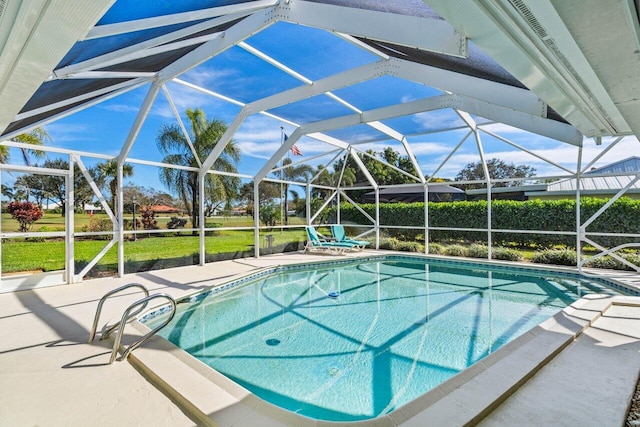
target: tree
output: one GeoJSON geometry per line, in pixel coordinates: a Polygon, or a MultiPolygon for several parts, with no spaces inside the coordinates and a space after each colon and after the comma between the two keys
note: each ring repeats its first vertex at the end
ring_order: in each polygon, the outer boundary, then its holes
{"type": "MultiPolygon", "coordinates": [[[[199,189],[197,173],[180,169],[166,168],[160,171],[160,180],[167,188],[179,196],[192,220],[192,227],[196,229],[199,225],[199,189]]],[[[191,125],[189,133],[195,151],[199,159],[204,160],[218,143],[220,139],[227,129],[226,123],[218,119],[208,120],[201,109],[187,109],[186,113],[191,125]]],[[[162,161],[168,164],[198,168],[198,163],[180,127],[176,124],[162,126],[157,137],[156,142],[159,149],[165,156],[162,161]]],[[[207,173],[204,180],[205,193],[210,203],[207,210],[211,211],[221,204],[230,202],[237,196],[240,182],[236,177],[207,173]]],[[[214,170],[226,172],[237,173],[236,166],[240,158],[240,153],[234,141],[230,141],[225,147],[220,156],[213,165],[214,170]]]]}
{"type": "MultiPolygon", "coordinates": [[[[13,138],[13,141],[27,144],[38,145],[43,145],[44,141],[50,140],[50,137],[44,128],[37,128],[25,134],[19,135],[13,138]]],[[[24,148],[20,148],[25,165],[31,166],[31,161],[30,156],[32,155],[37,158],[43,158],[45,154],[43,151],[37,150],[32,150],[24,148]]],[[[4,146],[0,146],[0,163],[6,163],[9,161],[10,155],[8,147],[4,146]]]]}
{"type": "MultiPolygon", "coordinates": [[[[490,178],[493,179],[525,178],[534,176],[536,171],[533,167],[523,164],[516,166],[512,163],[508,164],[501,160],[496,158],[492,158],[486,162],[490,178]]],[[[486,180],[481,160],[477,162],[469,163],[457,174],[455,180],[460,181],[486,180]]],[[[510,181],[512,182],[495,182],[494,187],[507,187],[519,185],[518,182],[510,181]]],[[[460,186],[465,189],[470,189],[485,188],[482,182],[477,184],[466,184],[460,186]]]]}
{"type": "MultiPolygon", "coordinates": [[[[280,197],[280,189],[278,184],[268,181],[264,181],[259,184],[259,204],[261,207],[267,204],[272,203],[274,199],[280,197]]],[[[245,202],[247,206],[246,213],[249,215],[253,215],[254,209],[254,181],[242,185],[239,190],[239,200],[245,202]]]]}
{"type": "MultiPolygon", "coordinates": [[[[31,175],[25,175],[16,180],[17,187],[26,187],[31,194],[35,195],[39,201],[46,200],[50,200],[61,205],[61,213],[64,217],[66,210],[66,181],[64,177],[59,175],[49,175],[33,174],[31,175]]],[[[94,194],[79,168],[74,167],[74,203],[77,208],[82,209],[85,203],[89,203],[94,199],[94,194]]],[[[69,165],[66,160],[58,159],[45,161],[41,167],[52,169],[69,170],[69,165]]],[[[88,172],[96,179],[96,171],[92,169],[88,172]]]]}
{"type": "Polygon", "coordinates": [[[7,212],[11,214],[12,218],[19,222],[19,232],[27,232],[31,227],[34,222],[42,218],[43,212],[41,208],[32,202],[21,202],[13,201],[7,207],[7,212]]]}
{"type": "MultiPolygon", "coordinates": [[[[302,164],[293,166],[291,158],[283,158],[282,166],[285,168],[281,170],[281,176],[284,180],[295,181],[301,179],[306,180],[312,176],[313,169],[310,165],[302,164]]],[[[289,184],[284,183],[284,204],[285,224],[288,224],[288,216],[289,184]]]]}
{"type": "MultiPolygon", "coordinates": [[[[117,178],[118,170],[118,165],[117,160],[113,159],[96,165],[96,169],[98,173],[99,181],[110,190],[111,198],[111,208],[114,214],[117,216],[117,208],[118,182],[117,178]]],[[[133,176],[133,166],[125,163],[123,167],[122,175],[123,179],[133,176]]]]}

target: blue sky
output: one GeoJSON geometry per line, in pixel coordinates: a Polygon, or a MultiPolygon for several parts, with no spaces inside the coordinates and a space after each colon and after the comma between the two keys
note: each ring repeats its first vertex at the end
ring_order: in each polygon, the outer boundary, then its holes
{"type": "MultiPolygon", "coordinates": [[[[375,56],[326,31],[280,22],[248,39],[247,43],[309,79],[315,80],[378,60],[375,56]]],[[[52,139],[50,145],[117,156],[149,87],[145,86],[45,126],[52,139]]],[[[234,47],[179,77],[184,80],[244,103],[248,103],[304,83],[239,47],[234,47]]],[[[383,121],[386,125],[406,135],[425,173],[430,175],[468,131],[462,130],[423,134],[427,132],[463,124],[453,110],[440,110],[383,121]]],[[[335,95],[363,111],[441,94],[440,90],[389,76],[385,76],[334,91],[335,95]]],[[[247,119],[234,138],[243,155],[238,172],[253,175],[278,147],[281,141],[281,125],[288,135],[295,131],[293,126],[262,115],[254,115],[247,119]]],[[[575,169],[578,148],[501,124],[489,124],[485,128],[530,149],[571,169],[575,169]]],[[[161,93],[154,104],[128,157],[161,162],[162,157],[156,148],[156,137],[162,125],[176,122],[165,96],[161,93]]],[[[203,109],[209,118],[220,118],[229,124],[240,110],[238,106],[171,81],[167,87],[185,121],[184,112],[189,107],[203,109]]],[[[322,95],[290,105],[274,109],[272,113],[297,123],[302,124],[353,113],[350,109],[326,96],[322,95]]],[[[535,167],[540,175],[558,175],[560,170],[483,133],[483,147],[487,159],[494,157],[517,164],[527,164],[535,167]]],[[[357,147],[379,151],[388,145],[403,153],[398,141],[388,140],[379,132],[366,125],[326,132],[331,136],[353,143],[374,140],[357,147]]],[[[438,173],[439,177],[452,178],[468,163],[480,160],[474,138],[469,138],[438,173]]],[[[155,167],[135,165],[134,183],[162,190],[155,167]]],[[[637,139],[629,137],[597,164],[602,165],[627,157],[638,150],[637,139]]],[[[304,137],[297,144],[307,157],[331,150],[329,145],[304,137]]],[[[591,139],[585,142],[584,157],[585,164],[601,150],[591,139]]],[[[314,166],[327,161],[332,157],[325,157],[309,162],[314,166]]],[[[481,124],[486,119],[475,117],[481,124]]]]}

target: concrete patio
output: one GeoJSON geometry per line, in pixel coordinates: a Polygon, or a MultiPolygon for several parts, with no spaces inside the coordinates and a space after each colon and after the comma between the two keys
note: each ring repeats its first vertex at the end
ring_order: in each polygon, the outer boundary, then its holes
{"type": "MultiPolygon", "coordinates": [[[[126,283],[137,282],[144,284],[152,293],[165,292],[175,297],[180,297],[265,267],[282,264],[317,262],[330,257],[293,253],[252,259],[244,259],[130,275],[123,278],[96,279],[81,284],[10,293],[0,294],[0,329],[4,338],[0,345],[0,398],[3,403],[0,419],[0,426],[35,425],[104,425],[176,426],[203,423],[191,413],[187,414],[176,404],[176,396],[159,391],[147,375],[142,375],[131,363],[117,362],[108,366],[111,342],[86,343],[98,300],[109,290],[126,283]]],[[[628,298],[596,315],[590,325],[585,321],[585,331],[574,341],[561,347],[560,352],[547,358],[545,366],[536,368],[537,373],[500,405],[495,404],[482,410],[482,425],[621,425],[640,370],[640,307],[636,299],[628,298]]],[[[118,319],[125,307],[140,297],[139,292],[131,291],[114,298],[105,305],[100,324],[118,319]]],[[[450,412],[441,414],[442,419],[428,418],[437,425],[460,425],[468,422],[450,412]]],[[[569,310],[567,316],[575,320],[592,311],[593,300],[569,310]]],[[[446,403],[458,406],[458,413],[465,414],[475,404],[457,398],[446,403]]],[[[141,358],[161,354],[155,345],[148,345],[136,351],[141,358]]],[[[404,425],[426,425],[418,409],[418,415],[406,415],[404,425]]],[[[209,414],[213,424],[227,424],[213,414],[209,414]]],[[[234,425],[256,425],[250,417],[234,425]]],[[[172,374],[185,379],[195,374],[186,367],[188,374],[172,374]]],[[[294,424],[284,419],[269,423],[275,425],[294,424]]],[[[353,256],[370,255],[374,252],[364,252],[353,256]]],[[[132,327],[126,334],[136,334],[132,327]]],[[[506,378],[509,374],[500,368],[506,378]]]]}

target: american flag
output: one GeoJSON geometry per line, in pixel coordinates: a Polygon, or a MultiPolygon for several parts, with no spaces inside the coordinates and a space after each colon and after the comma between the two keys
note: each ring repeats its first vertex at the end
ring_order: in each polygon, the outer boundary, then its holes
{"type": "MultiPolygon", "coordinates": [[[[290,149],[293,155],[296,156],[303,156],[303,152],[294,144],[295,145],[292,145],[290,149]]],[[[288,137],[285,133],[284,136],[284,141],[287,141],[288,137]]]]}

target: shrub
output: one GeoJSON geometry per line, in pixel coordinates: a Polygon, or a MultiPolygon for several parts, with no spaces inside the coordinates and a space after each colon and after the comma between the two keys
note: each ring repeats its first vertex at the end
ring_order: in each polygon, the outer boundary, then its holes
{"type": "Polygon", "coordinates": [[[171,217],[169,222],[167,224],[167,228],[170,229],[184,228],[187,222],[187,219],[184,219],[176,217],[171,217]]]}
{"type": "Polygon", "coordinates": [[[155,218],[155,213],[150,206],[143,206],[140,210],[141,215],[142,219],[142,224],[145,230],[154,230],[159,228],[157,225],[157,221],[155,218]]]}
{"type": "Polygon", "coordinates": [[[113,225],[110,219],[106,218],[99,218],[94,216],[89,219],[89,224],[82,227],[82,232],[94,232],[113,231],[113,225]]]}
{"type": "Polygon", "coordinates": [[[566,249],[560,250],[545,250],[540,252],[536,252],[532,257],[531,261],[535,263],[549,264],[560,265],[575,266],[577,263],[577,256],[575,251],[566,249]]]}
{"type": "MultiPolygon", "coordinates": [[[[205,228],[219,228],[223,227],[223,224],[221,223],[205,223],[205,228]]],[[[205,234],[207,236],[216,236],[220,234],[220,231],[206,231],[205,234]]]]}
{"type": "Polygon", "coordinates": [[[487,246],[482,245],[478,244],[473,244],[468,247],[466,252],[466,256],[474,258],[488,258],[488,250],[487,246]]]}
{"type": "Polygon", "coordinates": [[[430,244],[429,245],[429,253],[439,255],[444,253],[444,246],[438,243],[432,243],[430,244]]]}
{"type": "Polygon", "coordinates": [[[41,208],[37,205],[31,202],[21,202],[15,201],[7,204],[7,211],[19,224],[19,232],[27,232],[31,227],[33,223],[42,218],[44,214],[41,208]]]}
{"type": "Polygon", "coordinates": [[[397,251],[418,252],[424,252],[424,246],[417,242],[413,241],[399,241],[397,244],[397,251]]]}
{"type": "Polygon", "coordinates": [[[521,261],[522,257],[520,253],[515,250],[503,247],[497,247],[492,250],[492,259],[511,261],[521,261]]]}
{"type": "MultiPolygon", "coordinates": [[[[607,256],[600,257],[593,260],[587,261],[583,266],[591,268],[612,269],[619,270],[633,271],[633,269],[614,258],[610,256],[606,255],[607,256]]],[[[626,260],[635,265],[640,266],[640,257],[636,254],[619,254],[626,260]]]]}
{"type": "Polygon", "coordinates": [[[446,247],[444,251],[444,254],[450,256],[466,256],[467,252],[467,248],[465,246],[459,245],[451,245],[447,247],[446,247]]]}
{"type": "MultiPolygon", "coordinates": [[[[530,200],[526,201],[496,200],[492,203],[492,228],[509,230],[575,231],[576,209],[575,200],[530,200]]],[[[429,202],[429,225],[435,227],[458,228],[487,228],[488,208],[486,199],[481,201],[429,202]]],[[[640,209],[640,201],[623,197],[615,202],[587,228],[590,232],[601,232],[636,234],[640,233],[640,222],[637,218],[637,213],[640,209]]],[[[503,232],[493,234],[493,241],[498,245],[534,246],[548,248],[558,244],[575,248],[576,241],[575,236],[567,234],[546,234],[503,232]]],[[[383,226],[424,226],[424,203],[393,203],[380,205],[380,222],[383,226]]],[[[488,233],[481,231],[447,230],[431,230],[429,234],[432,241],[441,242],[466,240],[471,241],[480,241],[486,237],[488,233]]],[[[581,203],[581,220],[585,221],[601,208],[608,200],[590,198],[582,198],[581,203]]],[[[368,222],[361,213],[351,204],[341,204],[341,218],[343,222],[362,224],[368,222]]],[[[388,229],[389,237],[402,237],[411,240],[424,232],[417,228],[413,230],[401,229],[388,229]]],[[[601,237],[598,242],[604,246],[611,247],[625,242],[623,238],[615,237],[601,237]]],[[[361,204],[360,208],[375,218],[375,204],[361,204]]]]}
{"type": "Polygon", "coordinates": [[[379,248],[382,249],[393,250],[397,250],[398,246],[400,242],[395,238],[386,238],[380,240],[379,248]]]}

